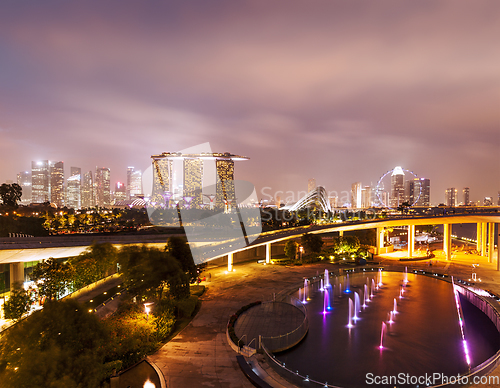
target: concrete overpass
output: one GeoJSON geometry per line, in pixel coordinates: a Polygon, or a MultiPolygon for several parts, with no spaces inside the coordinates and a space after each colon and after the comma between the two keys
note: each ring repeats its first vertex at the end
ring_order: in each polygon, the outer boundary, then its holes
{"type": "MultiPolygon", "coordinates": [[[[440,216],[415,216],[376,220],[344,222],[337,225],[325,225],[288,229],[284,231],[277,231],[270,235],[263,234],[248,246],[227,252],[227,249],[221,249],[224,253],[217,253],[218,247],[226,248],[230,241],[223,244],[214,245],[213,253],[211,260],[227,256],[228,271],[232,271],[233,258],[236,253],[261,246],[266,246],[266,262],[270,263],[271,253],[271,244],[290,239],[300,237],[305,233],[320,234],[337,232],[341,235],[346,231],[369,229],[376,229],[376,249],[377,255],[383,249],[384,235],[385,228],[408,226],[408,258],[413,258],[415,246],[415,225],[444,225],[443,242],[443,247],[447,261],[451,259],[451,235],[452,225],[468,223],[477,224],[477,250],[481,256],[487,256],[490,262],[493,262],[495,246],[495,224],[500,224],[500,214],[485,213],[487,214],[463,214],[440,216]]],[[[500,249],[497,249],[497,270],[500,270],[500,249]]]]}
{"type": "MultiPolygon", "coordinates": [[[[408,226],[408,258],[412,257],[414,253],[415,239],[415,225],[444,225],[444,240],[443,247],[447,259],[451,261],[451,225],[456,224],[472,223],[477,224],[477,249],[482,256],[487,256],[492,263],[494,258],[494,224],[500,224],[500,215],[495,213],[485,214],[462,214],[442,216],[424,216],[402,217],[376,220],[354,221],[349,221],[337,224],[308,226],[262,233],[252,244],[241,248],[232,249],[233,240],[212,244],[205,242],[202,249],[206,254],[205,260],[210,261],[227,257],[228,271],[232,271],[234,255],[242,252],[261,247],[265,247],[266,262],[270,263],[272,248],[272,244],[299,237],[306,233],[320,234],[333,232],[337,232],[341,235],[346,231],[369,229],[375,229],[377,238],[376,247],[377,254],[383,249],[384,229],[389,227],[408,226]]],[[[76,256],[83,252],[94,242],[100,243],[109,242],[117,247],[133,244],[146,244],[150,246],[163,247],[169,237],[174,235],[165,234],[147,235],[94,235],[75,236],[69,235],[32,238],[25,237],[9,238],[0,238],[0,264],[10,264],[10,283],[17,281],[24,281],[24,263],[44,260],[50,258],[63,258],[76,256]]],[[[497,270],[500,270],[500,253],[497,253],[497,270]]]]}

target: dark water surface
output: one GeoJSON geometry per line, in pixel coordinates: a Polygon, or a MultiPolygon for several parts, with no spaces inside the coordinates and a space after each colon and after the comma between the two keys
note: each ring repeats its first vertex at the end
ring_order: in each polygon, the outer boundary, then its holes
{"type": "MultiPolygon", "coordinates": [[[[348,301],[357,290],[362,301],[364,284],[377,277],[375,273],[350,275],[351,293],[339,295],[340,282],[345,287],[346,277],[330,278],[335,287],[331,312],[323,314],[324,297],[317,284],[311,285],[311,300],[306,304],[310,327],[306,337],[296,348],[277,354],[276,358],[285,363],[287,368],[318,381],[346,387],[367,387],[367,376],[396,376],[400,373],[410,376],[421,376],[438,373],[448,376],[464,375],[468,370],[464,352],[452,284],[428,277],[408,274],[409,281],[403,299],[398,298],[403,278],[401,273],[383,272],[383,288],[374,292],[374,297],[360,313],[360,318],[352,328],[348,329],[348,301]],[[388,322],[388,314],[393,308],[395,297],[397,301],[397,313],[392,324],[387,324],[387,334],[384,338],[384,349],[379,349],[382,321],[388,322]]],[[[464,301],[463,306],[467,340],[472,354],[473,366],[478,365],[495,353],[499,346],[499,336],[490,320],[469,302],[464,301]]],[[[398,387],[415,385],[396,384],[398,387]]]]}

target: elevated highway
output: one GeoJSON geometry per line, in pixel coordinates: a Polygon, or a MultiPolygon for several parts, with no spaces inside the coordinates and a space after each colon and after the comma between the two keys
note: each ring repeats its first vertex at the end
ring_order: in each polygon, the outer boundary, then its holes
{"type": "MultiPolygon", "coordinates": [[[[500,224],[500,213],[486,213],[484,214],[462,214],[438,216],[405,216],[393,218],[356,221],[348,221],[336,224],[322,225],[314,225],[262,233],[252,244],[241,246],[241,240],[237,245],[235,240],[218,242],[204,241],[200,236],[200,241],[189,241],[194,249],[201,249],[204,262],[227,257],[228,270],[232,272],[233,256],[240,252],[265,246],[266,261],[270,262],[272,244],[299,237],[306,233],[320,234],[336,232],[341,235],[346,231],[369,229],[375,229],[377,237],[376,249],[378,254],[383,248],[384,236],[384,228],[406,226],[408,230],[408,258],[412,257],[414,253],[415,237],[415,225],[444,225],[443,248],[447,259],[451,260],[451,225],[472,223],[477,225],[477,250],[483,256],[487,256],[493,263],[495,246],[495,224],[500,224]]],[[[10,283],[17,281],[24,281],[24,263],[44,260],[50,258],[63,258],[76,256],[83,252],[93,243],[109,242],[117,247],[125,245],[145,244],[160,247],[164,246],[170,234],[104,235],[71,235],[27,238],[29,237],[5,238],[0,238],[0,264],[8,264],[10,268],[10,283]]],[[[500,258],[497,250],[497,269],[500,270],[500,258]]]]}

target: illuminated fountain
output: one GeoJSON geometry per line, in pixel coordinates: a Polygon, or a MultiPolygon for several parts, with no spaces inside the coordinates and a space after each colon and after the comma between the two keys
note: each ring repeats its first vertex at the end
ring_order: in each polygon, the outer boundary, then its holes
{"type": "Polygon", "coordinates": [[[394,304],[393,311],[392,311],[394,315],[397,314],[397,301],[395,297],[394,299],[394,304]]]}
{"type": "Polygon", "coordinates": [[[406,284],[408,283],[408,277],[407,268],[406,266],[404,270],[404,273],[403,277],[404,275],[403,283],[406,284]]]}
{"type": "Polygon", "coordinates": [[[363,304],[362,307],[365,308],[367,307],[367,305],[366,303],[370,301],[369,298],[368,292],[368,288],[366,284],[364,284],[363,300],[363,304]]]}
{"type": "Polygon", "coordinates": [[[351,292],[350,287],[349,273],[348,275],[347,273],[346,278],[346,286],[345,291],[346,293],[350,293],[351,292]]]}
{"type": "Polygon", "coordinates": [[[373,291],[376,287],[375,288],[375,283],[374,279],[371,279],[371,284],[372,286],[370,290],[370,299],[373,299],[374,296],[373,291]]]}
{"type": "Polygon", "coordinates": [[[323,279],[320,279],[320,291],[324,291],[324,288],[323,279]]]}
{"type": "Polygon", "coordinates": [[[361,311],[360,298],[358,292],[355,292],[354,295],[354,300],[355,298],[354,305],[354,316],[353,318],[355,321],[359,319],[358,313],[362,312],[361,311]]]}
{"type": "Polygon", "coordinates": [[[329,288],[330,286],[329,277],[329,273],[328,269],[325,269],[324,274],[324,288],[329,288]]]}
{"type": "Polygon", "coordinates": [[[349,298],[348,307],[348,323],[347,327],[350,328],[354,327],[353,326],[353,318],[354,304],[351,298],[349,298]]]}
{"type": "Polygon", "coordinates": [[[381,333],[380,339],[380,343],[379,348],[382,349],[385,347],[383,345],[384,341],[384,337],[387,327],[385,323],[386,322],[382,322],[381,333]]]}
{"type": "Polygon", "coordinates": [[[382,282],[382,270],[380,267],[378,273],[379,274],[379,278],[378,285],[380,287],[382,287],[383,283],[382,282]]]}
{"type": "Polygon", "coordinates": [[[329,293],[328,289],[325,289],[324,292],[324,301],[323,314],[325,314],[332,309],[331,308],[329,293]]]}

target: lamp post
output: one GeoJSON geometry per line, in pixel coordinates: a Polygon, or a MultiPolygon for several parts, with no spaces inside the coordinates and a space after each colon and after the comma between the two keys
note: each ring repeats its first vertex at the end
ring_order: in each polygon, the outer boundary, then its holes
{"type": "Polygon", "coordinates": [[[302,264],[302,255],[304,251],[304,249],[301,245],[299,248],[300,256],[300,261],[302,264]]]}
{"type": "Polygon", "coordinates": [[[151,310],[150,305],[154,304],[151,302],[148,303],[144,303],[144,305],[146,316],[146,317],[147,322],[149,317],[149,313],[151,310]]]}

